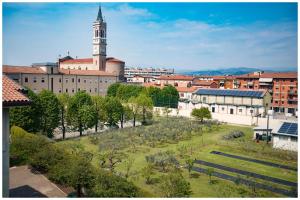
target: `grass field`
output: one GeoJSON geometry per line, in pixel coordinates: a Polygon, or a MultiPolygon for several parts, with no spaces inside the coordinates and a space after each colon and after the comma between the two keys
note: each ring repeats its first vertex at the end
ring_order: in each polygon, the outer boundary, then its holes
{"type": "MultiPolygon", "coordinates": [[[[269,145],[252,141],[253,132],[251,127],[227,125],[199,125],[198,122],[189,121],[188,119],[162,118],[157,118],[154,124],[145,127],[127,128],[124,130],[114,130],[103,133],[97,137],[96,142],[92,142],[92,138],[89,136],[58,142],[58,145],[63,145],[67,146],[78,145],[85,149],[84,150],[95,154],[92,161],[95,166],[100,167],[99,162],[98,154],[106,150],[105,145],[117,142],[123,144],[119,151],[127,155],[118,165],[115,170],[117,173],[124,174],[126,169],[126,160],[130,159],[135,160],[128,179],[143,190],[146,197],[163,197],[158,184],[146,184],[144,178],[140,176],[141,169],[147,165],[145,156],[153,154],[157,152],[169,150],[175,152],[176,158],[183,167],[185,159],[181,158],[179,148],[185,146],[189,150],[185,153],[194,159],[199,159],[260,174],[294,182],[297,182],[297,172],[264,165],[222,156],[211,154],[213,150],[272,162],[297,167],[297,153],[275,150],[269,145]],[[167,134],[167,131],[180,133],[181,127],[183,132],[188,137],[177,137],[173,140],[161,139],[155,142],[150,138],[142,140],[139,138],[146,138],[145,135],[152,134],[156,131],[160,135],[167,134]],[[238,139],[228,140],[222,139],[222,136],[237,130],[242,132],[246,135],[238,139]],[[112,138],[118,138],[118,140],[112,140],[112,138]],[[171,128],[177,126],[175,130],[171,128]],[[189,136],[188,131],[191,133],[189,136]]],[[[283,196],[264,190],[257,190],[254,193],[251,188],[214,177],[214,184],[209,184],[209,177],[205,174],[200,174],[196,176],[197,172],[193,172],[194,176],[190,177],[187,170],[183,168],[183,174],[186,180],[190,182],[192,191],[191,197],[251,197],[255,196],[266,197],[278,197],[283,196]]],[[[294,189],[290,187],[252,178],[255,182],[265,183],[280,188],[291,190],[294,189]]],[[[215,169],[213,170],[230,175],[237,176],[237,174],[215,169]]],[[[155,171],[155,177],[161,176],[163,172],[155,171]]],[[[207,169],[207,166],[194,165],[207,169]]],[[[239,177],[249,179],[249,177],[241,176],[239,177]]],[[[171,138],[176,136],[167,136],[171,138]]]]}

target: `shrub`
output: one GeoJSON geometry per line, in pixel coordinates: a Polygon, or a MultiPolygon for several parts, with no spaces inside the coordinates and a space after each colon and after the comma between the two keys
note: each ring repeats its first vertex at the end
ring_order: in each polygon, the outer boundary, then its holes
{"type": "Polygon", "coordinates": [[[11,165],[17,165],[28,164],[31,157],[45,147],[50,142],[43,136],[32,134],[27,132],[21,128],[14,125],[11,129],[11,136],[10,141],[11,139],[10,150],[10,161],[11,165]]]}
{"type": "Polygon", "coordinates": [[[63,160],[64,160],[65,156],[65,152],[63,149],[59,148],[53,144],[49,144],[45,146],[41,149],[41,150],[33,155],[32,156],[29,162],[32,167],[43,173],[45,173],[49,171],[52,167],[63,160]]]}
{"type": "Polygon", "coordinates": [[[189,197],[192,192],[191,191],[190,183],[185,180],[182,174],[178,171],[175,171],[163,176],[160,178],[161,182],[160,184],[160,188],[165,198],[166,197],[189,197]]]}
{"type": "Polygon", "coordinates": [[[222,138],[225,140],[231,140],[236,138],[243,137],[245,134],[241,131],[232,131],[232,132],[228,134],[223,136],[222,138]]]}
{"type": "Polygon", "coordinates": [[[100,170],[96,173],[99,175],[97,175],[94,187],[89,190],[88,191],[88,196],[91,197],[135,197],[139,196],[139,190],[133,183],[128,181],[124,178],[115,175],[111,173],[106,172],[102,170],[100,170]]]}
{"type": "Polygon", "coordinates": [[[176,167],[180,164],[179,163],[175,157],[173,152],[169,151],[164,151],[166,152],[158,152],[158,153],[147,156],[146,157],[146,161],[151,164],[152,164],[160,169],[161,171],[166,172],[169,170],[168,167],[176,167]]]}

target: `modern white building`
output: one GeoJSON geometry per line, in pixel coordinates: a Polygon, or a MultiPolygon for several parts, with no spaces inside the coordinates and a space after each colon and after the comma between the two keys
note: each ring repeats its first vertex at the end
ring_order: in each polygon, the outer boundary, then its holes
{"type": "Polygon", "coordinates": [[[287,122],[283,122],[280,127],[272,131],[273,139],[273,148],[276,148],[284,150],[294,151],[298,151],[298,141],[297,143],[298,135],[298,124],[296,123],[287,122]]]}
{"type": "Polygon", "coordinates": [[[266,113],[271,103],[271,98],[270,94],[266,91],[254,91],[240,90],[218,89],[200,89],[193,93],[192,98],[190,102],[193,106],[198,107],[208,107],[211,112],[213,113],[228,114],[233,115],[264,116],[266,113]]]}

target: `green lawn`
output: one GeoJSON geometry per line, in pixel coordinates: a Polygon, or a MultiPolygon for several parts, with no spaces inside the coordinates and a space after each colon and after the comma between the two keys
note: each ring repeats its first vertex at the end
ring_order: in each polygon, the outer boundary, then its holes
{"type": "MultiPolygon", "coordinates": [[[[181,164],[184,165],[184,159],[180,158],[178,148],[180,146],[193,146],[192,150],[188,152],[191,157],[219,164],[244,170],[278,178],[295,182],[297,182],[297,173],[294,171],[287,170],[235,159],[209,153],[214,150],[264,160],[287,165],[297,167],[297,154],[283,151],[273,150],[271,146],[261,143],[258,144],[251,140],[253,135],[252,127],[225,125],[213,125],[209,128],[203,127],[201,132],[198,126],[194,126],[188,123],[198,123],[196,122],[188,122],[187,119],[181,119],[187,123],[184,131],[189,130],[193,133],[190,139],[183,139],[179,141],[165,142],[158,143],[153,146],[148,143],[137,142],[133,140],[121,148],[122,152],[126,153],[128,157],[118,164],[115,171],[121,173],[125,173],[125,160],[129,158],[134,159],[134,164],[131,170],[132,174],[129,178],[135,185],[141,188],[145,191],[145,196],[154,197],[162,197],[161,192],[158,184],[147,185],[144,179],[139,174],[142,168],[147,164],[145,156],[161,151],[171,150],[175,152],[176,157],[181,164]],[[241,138],[232,140],[223,140],[222,136],[229,133],[234,130],[238,130],[244,132],[245,136],[241,138]],[[131,143],[136,143],[134,151],[131,143]]],[[[190,182],[192,190],[192,197],[250,197],[254,195],[268,197],[280,197],[280,195],[263,190],[259,190],[255,195],[248,186],[236,185],[232,182],[216,178],[212,178],[217,182],[214,184],[209,184],[209,177],[205,174],[199,174],[199,177],[190,178],[186,169],[183,169],[184,177],[190,182]]],[[[101,135],[99,139],[99,143],[95,145],[91,143],[90,136],[58,142],[58,145],[82,145],[84,149],[96,155],[100,152],[99,145],[106,145],[117,131],[111,131],[101,135]]],[[[160,119],[157,119],[155,124],[146,127],[132,128],[128,128],[124,131],[129,135],[132,130],[132,135],[138,139],[137,132],[141,131],[144,135],[149,131],[159,129],[160,119]]],[[[256,178],[255,181],[287,189],[293,189],[284,185],[272,184],[256,178]]],[[[92,161],[95,166],[99,167],[99,158],[95,155],[92,161]]],[[[214,169],[216,171],[236,176],[236,174],[220,170],[214,169]]],[[[160,177],[161,172],[156,171],[155,177],[160,177]]],[[[167,130],[172,131],[172,127],[165,125],[167,130]]],[[[199,167],[208,168],[205,165],[199,167]]],[[[161,134],[165,133],[163,129],[161,134]]],[[[123,142],[124,138],[119,140],[123,142]]],[[[183,126],[184,123],[178,126],[183,126]]],[[[245,176],[240,177],[247,178],[245,176]]]]}

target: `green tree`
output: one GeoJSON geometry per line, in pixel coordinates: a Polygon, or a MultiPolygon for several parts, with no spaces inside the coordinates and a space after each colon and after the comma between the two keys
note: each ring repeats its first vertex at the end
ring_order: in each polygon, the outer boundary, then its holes
{"type": "Polygon", "coordinates": [[[121,103],[118,99],[119,98],[113,97],[106,97],[105,100],[104,107],[106,114],[107,118],[107,122],[109,126],[116,126],[117,124],[121,119],[121,118],[123,111],[123,107],[121,103]]]}
{"type": "Polygon", "coordinates": [[[139,111],[140,108],[138,103],[137,101],[137,97],[133,97],[129,98],[128,102],[128,106],[131,112],[132,117],[133,121],[133,127],[137,126],[136,125],[136,121],[139,111]]]}
{"type": "Polygon", "coordinates": [[[92,96],[92,99],[95,110],[97,114],[96,116],[95,123],[95,132],[99,131],[98,130],[98,125],[99,121],[105,122],[107,120],[107,116],[105,110],[105,99],[103,97],[99,96],[92,96]]]}
{"type": "Polygon", "coordinates": [[[82,132],[87,129],[92,127],[96,124],[95,122],[97,119],[97,114],[92,102],[91,96],[87,94],[87,93],[83,91],[79,91],[72,97],[71,98],[68,106],[67,113],[68,124],[70,124],[73,128],[74,129],[79,131],[80,132],[80,136],[82,136],[82,132]]]}
{"type": "Polygon", "coordinates": [[[65,128],[66,114],[68,105],[70,97],[67,93],[61,93],[63,94],[58,94],[57,97],[59,102],[60,114],[60,120],[62,128],[63,138],[64,139],[65,139],[66,127],[65,128]]]}
{"type": "Polygon", "coordinates": [[[142,117],[142,124],[146,124],[146,118],[147,114],[151,116],[152,116],[153,104],[152,99],[145,94],[143,93],[142,93],[136,98],[136,102],[138,106],[138,107],[140,110],[142,117]]]}
{"type": "Polygon", "coordinates": [[[115,84],[111,84],[108,88],[107,92],[107,96],[114,97],[116,97],[118,89],[119,88],[121,84],[119,83],[113,83],[115,84]]]}
{"type": "Polygon", "coordinates": [[[192,111],[191,116],[195,117],[198,120],[200,120],[200,122],[203,122],[203,119],[209,119],[213,118],[211,116],[210,110],[209,112],[208,108],[204,107],[199,108],[201,109],[194,108],[192,111]]]}
{"type": "Polygon", "coordinates": [[[178,171],[173,171],[175,172],[171,172],[166,175],[164,175],[160,178],[161,182],[160,184],[160,188],[165,198],[166,197],[188,197],[190,196],[192,192],[191,191],[190,183],[185,180],[182,174],[178,171]]]}
{"type": "Polygon", "coordinates": [[[169,85],[169,86],[164,87],[161,91],[160,97],[159,101],[163,104],[161,106],[165,107],[168,106],[170,108],[177,108],[178,106],[179,94],[175,87],[169,85]]]}
{"type": "Polygon", "coordinates": [[[54,93],[48,90],[42,90],[39,94],[40,105],[42,113],[41,116],[41,127],[42,133],[47,135],[49,138],[53,137],[53,132],[56,127],[58,127],[59,123],[60,114],[59,116],[60,107],[59,102],[57,98],[54,93]]]}
{"type": "Polygon", "coordinates": [[[132,119],[133,118],[133,114],[131,109],[129,105],[127,104],[129,103],[123,102],[122,105],[123,109],[122,110],[120,122],[121,124],[121,128],[123,128],[123,124],[127,121],[132,119]]]}
{"type": "Polygon", "coordinates": [[[187,166],[190,177],[191,177],[191,172],[193,168],[195,161],[194,159],[188,158],[185,160],[186,166],[187,166]]]}
{"type": "Polygon", "coordinates": [[[117,92],[116,97],[121,100],[128,101],[129,98],[132,97],[137,97],[142,90],[143,88],[142,86],[130,85],[121,84],[118,88],[117,92]]]}
{"type": "Polygon", "coordinates": [[[11,108],[9,113],[10,119],[10,125],[12,126],[16,126],[20,127],[29,132],[34,133],[39,131],[41,126],[41,118],[42,110],[41,112],[39,97],[32,90],[28,89],[28,96],[29,98],[32,102],[30,106],[20,107],[11,108]]]}

